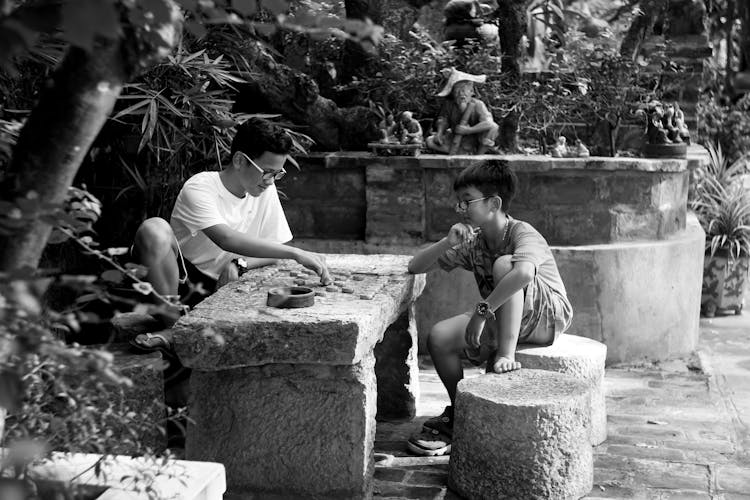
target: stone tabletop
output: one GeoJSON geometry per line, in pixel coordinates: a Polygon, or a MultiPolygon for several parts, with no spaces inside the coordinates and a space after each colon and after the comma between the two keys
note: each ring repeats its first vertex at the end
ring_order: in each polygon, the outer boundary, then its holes
{"type": "Polygon", "coordinates": [[[315,274],[293,261],[283,260],[275,265],[249,271],[239,281],[226,285],[198,305],[174,326],[174,346],[182,362],[188,367],[209,371],[273,363],[347,365],[356,364],[366,356],[382,338],[384,331],[419,295],[424,287],[424,275],[412,275],[406,270],[410,255],[350,255],[331,254],[325,256],[335,284],[323,287],[315,274]],[[266,306],[267,293],[270,288],[296,285],[308,286],[316,291],[315,304],[308,308],[282,309],[266,306]]]}

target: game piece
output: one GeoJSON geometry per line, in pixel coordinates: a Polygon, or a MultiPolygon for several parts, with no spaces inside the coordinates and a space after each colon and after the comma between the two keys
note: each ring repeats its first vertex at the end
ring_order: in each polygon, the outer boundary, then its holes
{"type": "Polygon", "coordinates": [[[370,293],[359,294],[359,298],[363,300],[371,300],[374,298],[374,294],[370,293]]]}
{"type": "Polygon", "coordinates": [[[339,292],[340,290],[340,288],[336,286],[327,286],[326,289],[326,291],[331,292],[339,292]]]}
{"type": "Polygon", "coordinates": [[[352,279],[355,281],[363,281],[365,280],[365,276],[363,275],[358,275],[356,274],[352,276],[352,279]]]}
{"type": "Polygon", "coordinates": [[[310,286],[314,287],[321,286],[321,283],[319,279],[314,279],[310,280],[306,280],[305,284],[307,285],[305,286],[310,286]]]}
{"type": "Polygon", "coordinates": [[[304,285],[306,284],[306,280],[302,279],[295,279],[294,281],[295,285],[304,285]]]}
{"type": "Polygon", "coordinates": [[[343,293],[347,293],[352,294],[354,293],[354,289],[350,287],[343,287],[342,290],[343,293]]]}
{"type": "Polygon", "coordinates": [[[341,287],[345,286],[344,282],[340,281],[334,281],[333,285],[334,284],[336,286],[341,287]]]}

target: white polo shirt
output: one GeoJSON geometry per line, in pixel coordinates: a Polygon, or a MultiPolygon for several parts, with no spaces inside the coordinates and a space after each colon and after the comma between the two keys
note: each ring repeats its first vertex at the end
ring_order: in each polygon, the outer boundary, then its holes
{"type": "Polygon", "coordinates": [[[172,212],[170,222],[184,257],[206,275],[217,279],[222,270],[231,260],[242,256],[224,251],[209,239],[202,230],[218,224],[225,224],[232,229],[253,237],[284,244],[293,238],[283,211],[275,185],[270,185],[258,198],[246,194],[243,198],[239,198],[228,191],[221,181],[218,171],[198,173],[186,181],[179,194],[172,212]]]}

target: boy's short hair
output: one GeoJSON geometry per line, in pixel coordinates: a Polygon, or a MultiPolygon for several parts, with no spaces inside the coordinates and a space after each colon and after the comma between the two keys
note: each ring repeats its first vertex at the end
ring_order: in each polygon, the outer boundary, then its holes
{"type": "Polygon", "coordinates": [[[262,155],[266,151],[277,154],[289,154],[292,149],[292,140],[283,128],[269,121],[259,118],[250,118],[236,127],[236,132],[231,145],[231,155],[240,150],[254,160],[262,155]]]}
{"type": "Polygon", "coordinates": [[[462,188],[473,187],[477,189],[486,197],[498,195],[502,198],[502,211],[507,212],[516,194],[518,185],[518,180],[516,174],[510,167],[507,161],[492,159],[472,165],[461,171],[454,182],[453,189],[457,191],[462,188]]]}

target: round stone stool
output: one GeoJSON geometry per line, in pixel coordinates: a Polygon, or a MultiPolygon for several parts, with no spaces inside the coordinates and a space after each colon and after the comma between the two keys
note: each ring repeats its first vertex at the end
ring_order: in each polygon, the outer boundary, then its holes
{"type": "Polygon", "coordinates": [[[587,338],[575,335],[561,334],[551,346],[545,347],[528,344],[519,344],[516,351],[516,361],[520,362],[523,368],[547,370],[568,374],[579,380],[586,382],[591,386],[591,445],[598,445],[605,441],[607,436],[607,421],[604,384],[605,364],[607,349],[606,344],[587,338]]]}
{"type": "Polygon", "coordinates": [[[521,499],[558,500],[577,499],[587,494],[593,486],[593,467],[592,448],[589,443],[590,387],[585,383],[565,374],[549,371],[523,369],[505,374],[489,374],[461,381],[458,386],[454,420],[452,448],[449,465],[449,486],[468,499],[521,499]]]}

